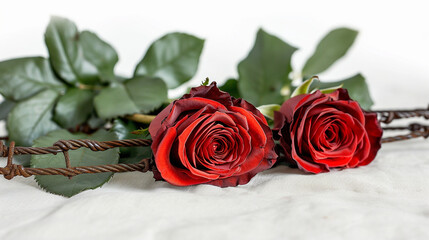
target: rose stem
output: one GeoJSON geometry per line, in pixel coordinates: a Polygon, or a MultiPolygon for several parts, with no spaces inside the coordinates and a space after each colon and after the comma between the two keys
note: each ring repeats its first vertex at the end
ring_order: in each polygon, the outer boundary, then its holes
{"type": "Polygon", "coordinates": [[[135,114],[131,115],[126,116],[126,118],[135,122],[144,123],[149,125],[156,116],[154,115],[135,114]]]}

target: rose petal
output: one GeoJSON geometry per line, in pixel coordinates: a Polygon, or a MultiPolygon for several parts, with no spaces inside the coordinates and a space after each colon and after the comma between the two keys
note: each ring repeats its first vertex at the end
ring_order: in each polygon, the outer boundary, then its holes
{"type": "Polygon", "coordinates": [[[261,112],[254,106],[245,100],[240,98],[241,99],[235,99],[233,100],[233,104],[234,106],[243,108],[248,111],[252,113],[255,117],[256,118],[263,123],[263,124],[268,125],[268,124],[265,118],[261,112]]]}
{"type": "Polygon", "coordinates": [[[231,109],[235,111],[240,113],[245,116],[248,122],[249,126],[249,133],[252,140],[252,144],[253,148],[251,152],[247,157],[247,160],[240,166],[241,168],[238,174],[241,174],[249,171],[257,167],[263,159],[264,155],[264,148],[267,141],[267,138],[265,133],[258,121],[255,118],[255,117],[246,110],[238,107],[231,107],[231,109]]]}
{"type": "Polygon", "coordinates": [[[169,114],[173,105],[173,103],[171,103],[158,114],[152,121],[149,126],[149,132],[151,136],[155,136],[160,128],[163,121],[169,114]]]}
{"type": "Polygon", "coordinates": [[[208,99],[196,97],[194,98],[177,100],[173,106],[169,115],[165,119],[163,123],[163,125],[169,126],[174,125],[175,122],[181,114],[188,111],[195,110],[197,111],[205,107],[210,107],[216,109],[221,109],[226,110],[225,106],[215,101],[208,99]]]}
{"type": "Polygon", "coordinates": [[[369,139],[371,148],[369,152],[368,157],[361,160],[359,164],[359,166],[363,166],[369,164],[375,157],[378,151],[381,147],[381,140],[383,132],[383,131],[377,119],[377,115],[374,113],[365,113],[365,127],[367,130],[368,137],[369,139]]]}
{"type": "Polygon", "coordinates": [[[229,93],[222,91],[217,87],[216,82],[212,82],[209,86],[202,86],[191,88],[190,93],[185,95],[180,99],[197,98],[199,97],[213,100],[222,104],[225,106],[230,106],[232,103],[231,97],[229,93]]]}
{"type": "Polygon", "coordinates": [[[178,148],[177,150],[180,160],[185,167],[193,174],[200,177],[212,180],[215,179],[219,178],[219,175],[215,174],[211,174],[200,170],[191,165],[189,160],[190,160],[187,153],[187,150],[191,150],[192,153],[191,158],[195,158],[195,146],[189,146],[186,144],[189,137],[189,136],[196,126],[203,122],[205,120],[211,116],[207,115],[205,116],[200,118],[195,121],[182,131],[178,137],[178,148]]]}
{"type": "Polygon", "coordinates": [[[189,176],[184,170],[177,168],[172,165],[170,161],[170,153],[171,147],[177,135],[176,128],[171,128],[167,130],[167,131],[160,144],[155,154],[155,160],[156,166],[158,170],[161,174],[162,178],[174,185],[180,186],[184,186],[197,184],[204,183],[210,181],[210,180],[198,177],[193,176],[189,176]]]}

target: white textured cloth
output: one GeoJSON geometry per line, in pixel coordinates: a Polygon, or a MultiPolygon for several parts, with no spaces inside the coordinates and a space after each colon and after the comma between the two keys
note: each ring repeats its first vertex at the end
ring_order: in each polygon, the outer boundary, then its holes
{"type": "Polygon", "coordinates": [[[87,191],[70,198],[66,198],[47,193],[39,188],[33,179],[16,178],[11,181],[0,179],[0,239],[195,239],[312,239],[316,238],[325,239],[429,239],[429,142],[421,139],[404,142],[385,144],[372,164],[360,168],[315,175],[304,174],[297,170],[282,166],[263,172],[254,177],[249,184],[237,187],[223,188],[207,185],[188,187],[174,187],[165,182],[155,182],[150,173],[134,173],[116,174],[110,182],[99,189],[87,191]]]}

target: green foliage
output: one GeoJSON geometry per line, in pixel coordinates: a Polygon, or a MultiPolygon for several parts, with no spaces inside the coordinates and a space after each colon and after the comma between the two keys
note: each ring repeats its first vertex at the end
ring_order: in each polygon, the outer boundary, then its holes
{"type": "Polygon", "coordinates": [[[135,113],[149,113],[161,107],[168,99],[168,86],[178,85],[189,80],[196,72],[204,41],[191,35],[180,33],[168,34],[152,44],[144,58],[136,68],[136,77],[128,78],[116,75],[114,71],[115,66],[118,61],[118,54],[114,48],[94,33],[86,30],[80,32],[75,24],[70,20],[59,17],[52,17],[45,33],[45,41],[49,54],[49,58],[37,57],[31,57],[9,60],[0,62],[0,92],[6,100],[0,106],[0,117],[7,119],[7,127],[10,139],[21,145],[30,146],[33,140],[53,130],[61,128],[74,129],[78,126],[89,126],[96,129],[105,125],[112,119],[135,113]]]}
{"type": "MultiPolygon", "coordinates": [[[[137,135],[135,130],[143,127],[134,122],[120,119],[116,119],[113,125],[112,130],[117,136],[119,140],[126,139],[134,139],[139,138],[148,139],[149,135],[143,133],[144,132],[148,132],[146,127],[143,131],[139,131],[143,134],[138,133],[137,135]]],[[[143,158],[149,158],[152,156],[151,147],[135,147],[133,148],[120,148],[120,163],[136,163],[140,162],[143,158]]]]}
{"type": "Polygon", "coordinates": [[[116,50],[111,46],[107,43],[101,39],[95,34],[91,32],[87,31],[83,31],[80,35],[80,41],[83,51],[84,57],[96,67],[98,71],[100,79],[103,81],[115,81],[116,77],[114,73],[114,68],[119,59],[116,50]]]}
{"type": "Polygon", "coordinates": [[[9,139],[15,141],[17,145],[24,146],[31,146],[34,139],[44,135],[53,130],[59,129],[59,127],[56,123],[52,121],[52,114],[54,105],[59,95],[58,92],[51,90],[45,90],[26,100],[17,103],[10,113],[7,119],[7,128],[9,135],[9,139]]]}
{"type": "Polygon", "coordinates": [[[286,84],[290,84],[289,74],[291,71],[291,59],[292,55],[297,49],[278,38],[260,29],[257,34],[255,44],[247,57],[239,63],[238,68],[239,77],[238,82],[238,88],[241,96],[248,101],[257,106],[266,104],[279,103],[283,102],[283,96],[279,93],[282,86],[286,84]]]}
{"type": "Polygon", "coordinates": [[[167,92],[167,88],[165,84],[161,79],[153,77],[136,77],[124,82],[124,84],[117,83],[101,90],[99,94],[94,98],[94,103],[98,116],[104,119],[109,119],[121,116],[123,116],[135,113],[148,113],[161,106],[164,102],[168,100],[167,92]]]}
{"type": "Polygon", "coordinates": [[[230,78],[232,79],[228,79],[224,84],[225,85],[219,86],[220,90],[227,92],[232,96],[236,98],[241,98],[238,88],[238,82],[236,79],[230,78]]]}
{"type": "Polygon", "coordinates": [[[101,90],[99,94],[95,97],[94,101],[94,105],[98,116],[104,119],[108,119],[129,114],[137,113],[139,110],[138,108],[132,100],[127,91],[123,85],[117,85],[101,90]]]}
{"type": "Polygon", "coordinates": [[[281,107],[281,105],[275,104],[269,104],[265,105],[262,105],[257,108],[266,118],[273,120],[274,118],[274,113],[275,111],[279,111],[281,107]]]}
{"type": "Polygon", "coordinates": [[[319,82],[314,84],[314,88],[325,89],[342,87],[348,90],[350,97],[354,100],[358,101],[360,105],[363,109],[370,110],[370,107],[374,104],[370,96],[369,90],[364,77],[360,73],[353,76],[344,80],[337,81],[331,82],[319,82]]]}
{"type": "Polygon", "coordinates": [[[142,60],[138,64],[135,70],[134,76],[145,76],[158,77],[164,80],[168,87],[169,88],[175,88],[191,79],[197,71],[199,60],[204,44],[204,40],[198,38],[184,33],[171,33],[162,37],[156,41],[150,46],[142,60]]]}
{"type": "Polygon", "coordinates": [[[208,86],[209,85],[209,81],[210,81],[208,77],[203,81],[202,81],[201,85],[204,86],[208,86]]]}
{"type": "Polygon", "coordinates": [[[341,84],[339,85],[327,88],[321,89],[317,89],[320,90],[321,93],[328,94],[333,92],[338,89],[343,87],[343,84],[341,84]]]}
{"type": "Polygon", "coordinates": [[[127,91],[131,98],[138,108],[140,112],[144,113],[148,113],[152,111],[161,106],[164,102],[168,101],[167,86],[162,79],[155,77],[135,77],[125,82],[124,85],[127,91]]]}
{"type": "Polygon", "coordinates": [[[94,92],[90,90],[84,90],[76,88],[69,88],[65,94],[60,97],[55,107],[54,119],[61,127],[66,128],[72,128],[79,124],[86,122],[90,116],[93,110],[93,104],[94,92]]]}
{"type": "Polygon", "coordinates": [[[304,94],[312,93],[318,90],[322,93],[326,94],[334,92],[335,90],[343,87],[343,82],[338,85],[321,83],[318,78],[318,77],[315,76],[305,81],[298,86],[297,87],[291,95],[291,97],[294,97],[299,95],[304,94]]]}
{"type": "MultiPolygon", "coordinates": [[[[113,173],[98,173],[94,174],[83,174],[75,176],[70,179],[64,176],[37,176],[35,177],[40,187],[49,192],[69,197],[79,193],[85,190],[98,188],[108,181],[112,177],[113,173]]],[[[91,166],[107,164],[114,164],[118,163],[119,155],[119,149],[112,149],[100,152],[95,152],[86,148],[82,148],[77,150],[69,151],[70,163],[72,167],[83,166],[91,166]]],[[[98,141],[105,141],[116,140],[116,135],[103,130],[98,131],[92,135],[80,134],[72,134],[65,130],[57,130],[50,133],[37,139],[33,146],[36,147],[41,147],[52,146],[52,144],[61,139],[90,139],[98,141]]],[[[47,155],[33,155],[31,159],[31,167],[36,168],[62,168],[66,167],[64,157],[62,154],[53,155],[49,154],[47,155]]]]}
{"type": "Polygon", "coordinates": [[[292,92],[291,97],[294,97],[298,95],[303,94],[309,93],[310,86],[313,82],[314,80],[318,80],[318,78],[317,77],[313,77],[305,81],[295,89],[293,93],[292,92]]]}
{"type": "Polygon", "coordinates": [[[329,68],[332,64],[345,55],[348,50],[354,42],[358,34],[358,32],[354,30],[346,28],[338,28],[328,33],[319,43],[315,51],[311,57],[307,61],[304,66],[302,71],[304,76],[308,77],[322,72],[329,68]]]}
{"type": "Polygon", "coordinates": [[[28,57],[26,58],[14,59],[0,62],[0,93],[7,99],[14,101],[20,101],[32,96],[41,91],[48,89],[55,89],[62,90],[65,85],[58,81],[50,67],[48,60],[41,57],[28,57]]]}
{"type": "Polygon", "coordinates": [[[135,130],[131,132],[132,134],[139,135],[147,136],[149,133],[149,128],[142,128],[135,130]]]}
{"type": "MultiPolygon", "coordinates": [[[[303,86],[302,84],[308,77],[322,72],[326,70],[346,54],[356,39],[358,32],[354,30],[346,28],[339,28],[331,31],[321,40],[312,56],[307,61],[301,71],[291,69],[291,59],[294,53],[297,49],[284,41],[260,29],[257,34],[254,46],[247,57],[238,64],[238,81],[230,79],[220,88],[243,98],[257,106],[271,104],[281,104],[290,97],[290,92],[293,92],[293,96],[309,91],[309,84],[303,86]],[[294,79],[299,81],[300,89],[293,91],[298,86],[294,85],[289,77],[292,71],[294,76],[303,76],[303,79],[294,79]],[[236,83],[239,88],[234,88],[236,83]]],[[[368,90],[365,79],[359,74],[352,78],[339,81],[335,83],[322,86],[322,92],[331,92],[340,86],[348,89],[351,97],[356,99],[360,103],[363,108],[370,109],[373,103],[368,90]]]]}
{"type": "Polygon", "coordinates": [[[2,100],[4,101],[0,103],[0,120],[6,120],[9,113],[13,108],[16,104],[16,103],[12,101],[5,99],[7,100],[2,100]]]}
{"type": "Polygon", "coordinates": [[[75,24],[68,19],[57,17],[52,17],[45,33],[45,41],[49,54],[52,66],[56,73],[64,80],[70,84],[75,85],[78,83],[87,84],[94,84],[98,82],[98,73],[96,67],[84,57],[82,46],[80,43],[80,34],[75,24]]]}

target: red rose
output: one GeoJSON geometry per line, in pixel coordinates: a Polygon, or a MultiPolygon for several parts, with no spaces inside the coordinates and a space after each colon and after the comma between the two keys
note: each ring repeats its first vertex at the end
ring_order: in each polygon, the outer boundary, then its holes
{"type": "Polygon", "coordinates": [[[155,179],[159,180],[163,179],[174,185],[183,186],[206,183],[222,187],[233,186],[248,183],[255,174],[269,168],[275,163],[277,156],[274,150],[274,142],[272,138],[272,133],[264,117],[253,105],[241,99],[235,99],[225,92],[219,90],[214,82],[209,86],[202,86],[194,88],[180,99],[175,101],[158,114],[149,127],[149,131],[153,140],[152,147],[156,167],[153,171],[155,179]]]}
{"type": "Polygon", "coordinates": [[[369,164],[375,157],[377,152],[381,146],[381,142],[382,130],[380,126],[375,113],[364,112],[356,101],[351,100],[346,89],[339,89],[334,92],[329,94],[324,94],[319,91],[312,94],[307,94],[299,95],[290,99],[283,103],[279,112],[275,112],[275,124],[276,140],[278,137],[287,159],[295,161],[299,168],[305,171],[314,173],[327,172],[334,168],[339,169],[352,168],[369,164]]]}

